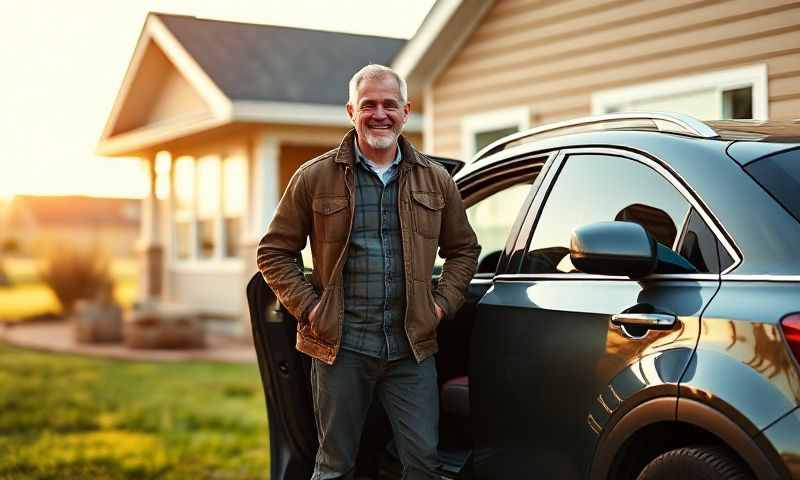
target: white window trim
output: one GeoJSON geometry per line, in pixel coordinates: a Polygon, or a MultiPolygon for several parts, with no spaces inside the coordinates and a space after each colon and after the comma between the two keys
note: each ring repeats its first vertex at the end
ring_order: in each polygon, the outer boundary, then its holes
{"type": "Polygon", "coordinates": [[[461,124],[462,140],[461,138],[462,152],[462,158],[465,162],[469,163],[476,152],[476,148],[475,137],[478,133],[506,128],[516,127],[521,131],[530,128],[530,119],[531,113],[529,107],[515,107],[506,109],[483,112],[479,114],[469,115],[462,118],[461,124]]]}
{"type": "MultiPolygon", "coordinates": [[[[178,233],[177,224],[175,189],[175,174],[170,174],[170,192],[169,199],[170,219],[169,223],[171,244],[170,261],[170,270],[178,272],[187,273],[196,272],[200,273],[215,272],[239,272],[244,270],[244,259],[240,257],[223,257],[225,240],[224,223],[224,161],[229,155],[211,155],[191,156],[193,164],[193,192],[191,217],[184,221],[190,222],[191,248],[190,259],[178,259],[177,237],[178,233]],[[220,164],[219,173],[220,205],[213,219],[214,227],[215,249],[211,258],[203,259],[199,258],[199,248],[197,236],[198,230],[197,199],[199,187],[198,162],[203,158],[216,156],[220,164]]],[[[171,173],[175,171],[174,163],[180,156],[172,159],[171,173]]],[[[250,173],[246,169],[245,178],[250,173]]],[[[244,213],[240,218],[244,221],[244,213]]]]}
{"type": "Polygon", "coordinates": [[[753,112],[753,120],[768,120],[768,77],[766,64],[758,64],[745,67],[725,70],[690,76],[672,78],[666,80],[592,93],[592,114],[600,114],[607,113],[611,107],[619,107],[624,108],[634,101],[674,95],[715,88],[717,93],[719,103],[722,104],[722,91],[745,87],[752,86],[753,112]]]}

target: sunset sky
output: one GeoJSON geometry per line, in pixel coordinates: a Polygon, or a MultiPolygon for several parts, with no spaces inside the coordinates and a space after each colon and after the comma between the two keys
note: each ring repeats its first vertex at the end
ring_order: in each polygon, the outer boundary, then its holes
{"type": "Polygon", "coordinates": [[[378,3],[368,0],[112,0],[30,0],[26,1],[0,0],[0,28],[4,40],[0,50],[0,139],[0,198],[16,194],[83,194],[101,196],[139,197],[143,195],[146,182],[139,161],[95,157],[94,149],[123,77],[148,10],[202,17],[406,38],[412,37],[434,0],[408,0],[378,3]]]}

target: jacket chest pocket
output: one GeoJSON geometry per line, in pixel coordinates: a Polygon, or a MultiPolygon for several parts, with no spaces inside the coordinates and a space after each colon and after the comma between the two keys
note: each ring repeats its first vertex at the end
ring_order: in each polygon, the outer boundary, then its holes
{"type": "Polygon", "coordinates": [[[331,197],[321,197],[313,199],[312,206],[314,213],[314,223],[313,230],[316,238],[324,242],[340,242],[345,240],[347,236],[349,226],[348,211],[348,198],[345,196],[335,196],[331,197]]]}
{"type": "Polygon", "coordinates": [[[444,199],[442,194],[437,192],[430,192],[412,191],[412,212],[415,231],[422,236],[428,238],[438,238],[440,231],[442,210],[444,206],[444,199]]]}

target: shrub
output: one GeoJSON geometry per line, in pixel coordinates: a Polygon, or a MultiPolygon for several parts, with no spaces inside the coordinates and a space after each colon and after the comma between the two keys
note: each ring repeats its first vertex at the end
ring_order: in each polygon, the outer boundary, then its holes
{"type": "Polygon", "coordinates": [[[21,251],[21,247],[18,239],[11,237],[4,239],[0,244],[0,253],[13,254],[19,253],[21,251]]]}
{"type": "Polygon", "coordinates": [[[63,314],[67,316],[72,314],[75,304],[79,299],[96,299],[111,302],[114,283],[111,273],[110,259],[107,253],[99,247],[81,248],[69,243],[63,243],[56,246],[51,247],[45,257],[44,265],[40,273],[41,280],[51,289],[61,305],[63,314]]]}

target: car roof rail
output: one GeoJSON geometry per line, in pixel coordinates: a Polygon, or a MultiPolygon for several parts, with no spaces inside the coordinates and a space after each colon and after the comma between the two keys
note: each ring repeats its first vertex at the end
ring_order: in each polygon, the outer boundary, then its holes
{"type": "Polygon", "coordinates": [[[683,114],[670,112],[620,112],[578,118],[540,126],[516,133],[498,140],[480,150],[473,158],[473,162],[478,161],[492,154],[505,149],[551,137],[569,134],[597,131],[624,130],[639,130],[675,133],[702,138],[716,138],[720,135],[707,124],[691,116],[683,114]]]}

